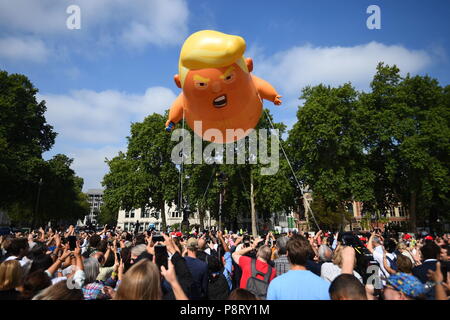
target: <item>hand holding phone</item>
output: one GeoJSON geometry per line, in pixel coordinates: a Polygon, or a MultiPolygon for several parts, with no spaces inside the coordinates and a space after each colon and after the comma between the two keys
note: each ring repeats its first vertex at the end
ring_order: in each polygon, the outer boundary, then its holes
{"type": "Polygon", "coordinates": [[[77,239],[76,236],[69,236],[68,239],[69,245],[69,249],[70,251],[74,251],[76,247],[76,243],[77,239]]]}
{"type": "Polygon", "coordinates": [[[163,266],[167,269],[168,269],[168,260],[167,247],[164,245],[156,245],[155,247],[154,245],[155,255],[155,261],[160,271],[162,265],[163,266]]]}

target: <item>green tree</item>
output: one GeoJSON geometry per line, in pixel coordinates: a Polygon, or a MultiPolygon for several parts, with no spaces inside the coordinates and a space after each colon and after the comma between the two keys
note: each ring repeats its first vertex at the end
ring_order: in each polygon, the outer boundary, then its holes
{"type": "Polygon", "coordinates": [[[106,162],[109,167],[109,171],[103,178],[102,184],[105,188],[103,198],[103,204],[100,211],[99,218],[99,222],[102,224],[116,224],[118,212],[121,208],[128,211],[132,209],[134,205],[134,189],[135,185],[132,183],[135,181],[136,167],[133,162],[126,158],[126,154],[120,151],[117,156],[110,160],[106,159],[106,162]]]}
{"type": "Polygon", "coordinates": [[[45,101],[38,102],[35,97],[38,91],[26,76],[18,74],[9,74],[4,71],[0,71],[0,185],[5,186],[0,194],[0,207],[4,209],[12,205],[17,207],[19,203],[33,203],[36,198],[36,194],[40,178],[38,174],[45,166],[45,162],[42,158],[42,153],[50,150],[54,143],[56,135],[52,126],[47,123],[44,114],[46,110],[45,101]]]}
{"type": "Polygon", "coordinates": [[[15,222],[30,221],[32,225],[42,225],[50,221],[65,223],[72,223],[86,215],[89,211],[89,205],[86,194],[82,193],[83,179],[76,176],[74,171],[70,167],[73,160],[62,154],[57,154],[51,159],[45,162],[41,168],[39,175],[42,179],[41,189],[39,193],[34,193],[39,195],[38,199],[36,198],[29,202],[16,202],[8,208],[8,216],[15,222]]]}
{"type": "Polygon", "coordinates": [[[449,107],[449,87],[442,88],[436,80],[427,76],[401,77],[399,69],[395,66],[391,67],[380,63],[371,85],[371,92],[359,93],[349,84],[334,88],[324,86],[308,87],[303,90],[304,105],[299,108],[297,115],[298,121],[288,135],[289,151],[295,168],[303,182],[309,185],[316,196],[320,196],[325,208],[331,208],[331,212],[336,212],[342,204],[353,200],[364,202],[363,215],[373,213],[385,217],[388,209],[400,202],[410,210],[411,228],[415,232],[417,217],[422,222],[448,218],[449,206],[449,129],[450,116],[449,107]]]}
{"type": "Polygon", "coordinates": [[[47,123],[45,117],[46,106],[44,101],[38,102],[35,97],[38,91],[26,76],[18,74],[9,74],[4,71],[0,71],[0,185],[5,186],[0,195],[0,208],[6,211],[13,222],[22,224],[28,221],[32,226],[36,222],[41,224],[50,221],[73,221],[83,216],[88,210],[88,204],[85,196],[81,191],[83,184],[83,179],[76,176],[74,171],[70,167],[73,160],[62,154],[55,155],[52,159],[45,161],[42,157],[43,153],[50,150],[54,143],[56,135],[52,126],[47,123]]]}
{"type": "Polygon", "coordinates": [[[145,118],[143,122],[139,122],[131,124],[131,134],[128,138],[128,147],[126,153],[121,153],[116,157],[107,162],[111,170],[105,176],[102,183],[105,188],[104,199],[106,210],[101,219],[109,217],[115,212],[116,216],[120,208],[128,211],[133,208],[152,208],[161,213],[162,221],[162,229],[166,230],[165,209],[165,204],[171,205],[177,200],[177,191],[178,171],[175,165],[171,160],[171,153],[174,143],[170,140],[170,136],[164,129],[165,117],[158,114],[153,114],[145,118]]]}
{"type": "Polygon", "coordinates": [[[362,95],[361,100],[366,112],[361,118],[369,119],[366,129],[366,143],[371,168],[376,174],[375,186],[376,204],[379,211],[383,212],[391,205],[400,201],[409,209],[410,215],[411,229],[415,231],[418,220],[425,226],[425,219],[434,222],[439,217],[448,217],[449,201],[448,194],[450,187],[449,171],[450,129],[450,117],[448,93],[448,89],[440,86],[438,81],[427,76],[401,77],[399,69],[395,66],[391,67],[380,63],[371,86],[372,92],[362,95]]]}
{"type": "Polygon", "coordinates": [[[315,194],[315,195],[311,208],[319,225],[325,230],[342,230],[347,223],[351,223],[352,216],[346,209],[344,203],[340,203],[336,206],[333,206],[326,202],[323,197],[319,194],[315,194]]]}
{"type": "MultiPolygon", "coordinates": [[[[288,148],[292,163],[300,180],[313,190],[313,198],[320,197],[316,204],[321,211],[333,213],[342,212],[343,203],[354,200],[361,201],[370,201],[374,197],[371,186],[374,180],[374,176],[367,166],[363,141],[363,132],[362,123],[357,120],[361,107],[358,101],[358,92],[349,84],[345,84],[336,88],[322,85],[304,88],[301,98],[305,100],[304,105],[299,107],[297,114],[297,121],[289,133],[288,142],[288,148]]],[[[326,219],[319,219],[327,225],[339,225],[343,218],[334,214],[326,219]],[[330,221],[334,216],[335,222],[330,221]]]]}

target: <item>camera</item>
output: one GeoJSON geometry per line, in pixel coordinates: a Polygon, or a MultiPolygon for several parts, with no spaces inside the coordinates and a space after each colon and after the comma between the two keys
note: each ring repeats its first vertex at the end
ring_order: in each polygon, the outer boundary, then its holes
{"type": "Polygon", "coordinates": [[[355,233],[351,232],[344,232],[343,234],[339,234],[338,241],[342,243],[342,245],[347,246],[352,246],[355,250],[356,263],[355,270],[362,276],[365,284],[371,274],[367,272],[369,265],[376,263],[373,256],[370,252],[364,245],[361,240],[357,237],[355,233]]]}
{"type": "Polygon", "coordinates": [[[339,234],[338,239],[344,246],[351,246],[354,248],[364,247],[364,245],[362,242],[354,233],[350,232],[346,232],[342,234],[339,234]]]}

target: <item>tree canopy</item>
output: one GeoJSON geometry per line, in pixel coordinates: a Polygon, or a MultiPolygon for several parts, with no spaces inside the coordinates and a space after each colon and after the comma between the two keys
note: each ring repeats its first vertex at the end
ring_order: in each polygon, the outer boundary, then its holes
{"type": "Polygon", "coordinates": [[[74,171],[70,168],[73,160],[64,155],[58,154],[46,162],[41,155],[53,147],[57,133],[53,131],[53,127],[46,122],[45,114],[46,110],[45,101],[36,101],[37,90],[25,75],[9,74],[4,71],[0,71],[0,183],[3,187],[0,196],[0,209],[5,210],[13,221],[22,224],[26,221],[44,223],[50,221],[73,221],[81,217],[88,212],[88,205],[85,195],[81,192],[83,184],[83,179],[76,176],[74,171]]]}
{"type": "Polygon", "coordinates": [[[387,66],[380,62],[372,82],[370,92],[357,92],[350,83],[334,88],[322,85],[304,88],[301,98],[306,102],[299,107],[297,115],[298,121],[289,133],[289,150],[299,177],[307,183],[320,200],[322,207],[333,210],[352,200],[364,202],[364,212],[375,212],[385,215],[388,209],[401,203],[408,208],[411,216],[411,229],[415,230],[417,218],[422,222],[448,216],[449,208],[448,196],[449,188],[449,125],[450,117],[449,108],[448,87],[441,87],[437,81],[427,76],[401,77],[399,69],[395,66],[387,66]]]}

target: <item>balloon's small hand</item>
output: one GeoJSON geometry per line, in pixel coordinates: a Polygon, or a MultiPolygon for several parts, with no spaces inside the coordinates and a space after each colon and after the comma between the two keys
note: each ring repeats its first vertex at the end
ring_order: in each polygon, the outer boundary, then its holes
{"type": "Polygon", "coordinates": [[[173,122],[169,122],[165,129],[168,133],[169,132],[174,128],[175,124],[173,122]]]}
{"type": "Polygon", "coordinates": [[[273,101],[275,105],[281,105],[282,101],[280,99],[282,96],[277,95],[274,100],[275,101],[273,101]]]}

